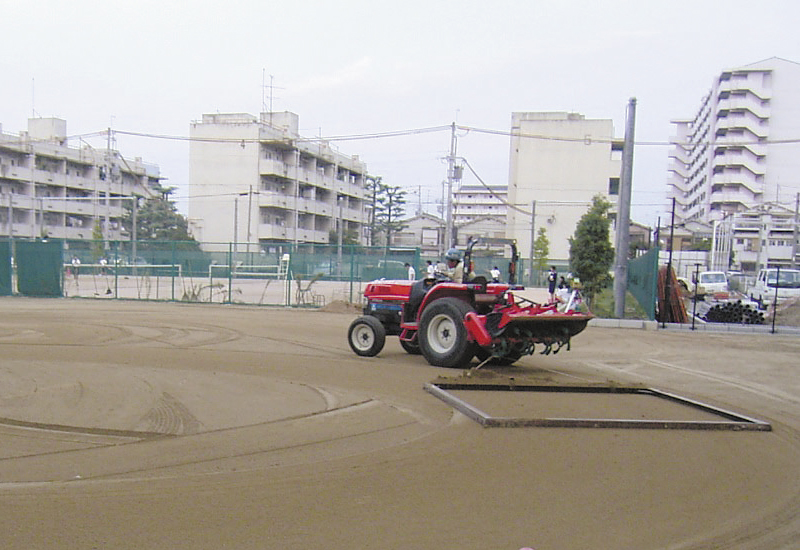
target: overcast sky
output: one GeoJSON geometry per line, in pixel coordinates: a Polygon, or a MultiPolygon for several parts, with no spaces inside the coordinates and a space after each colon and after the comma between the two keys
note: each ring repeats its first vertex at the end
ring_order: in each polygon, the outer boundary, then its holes
{"type": "MultiPolygon", "coordinates": [[[[638,145],[634,155],[633,219],[652,226],[664,212],[670,119],[692,117],[720,71],[776,56],[800,62],[800,3],[796,0],[661,1],[417,0],[386,2],[379,0],[160,0],[104,1],[1,0],[3,53],[0,57],[0,121],[4,134],[25,131],[30,115],[65,118],[70,137],[113,129],[162,136],[187,137],[190,122],[213,112],[260,112],[265,105],[299,114],[301,135],[322,137],[369,134],[457,124],[508,133],[512,111],[572,111],[594,118],[613,119],[617,137],[624,135],[626,105],[630,97],[637,97],[636,142],[657,142],[638,145]],[[273,94],[261,85],[273,82],[273,94]]],[[[358,155],[383,182],[413,189],[408,202],[440,200],[450,142],[449,130],[401,137],[336,142],[341,153],[358,155]]],[[[116,143],[122,155],[159,165],[163,177],[185,198],[188,175],[188,145],[185,140],[119,136],[116,143]]],[[[508,176],[509,138],[476,132],[459,133],[459,151],[487,184],[506,185],[508,176]]],[[[88,142],[102,147],[103,137],[88,142]]],[[[469,173],[463,182],[478,183],[469,173]]]]}

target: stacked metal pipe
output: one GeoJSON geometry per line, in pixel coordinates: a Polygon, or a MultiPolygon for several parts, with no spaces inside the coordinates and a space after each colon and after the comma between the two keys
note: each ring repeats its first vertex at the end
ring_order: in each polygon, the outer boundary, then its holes
{"type": "Polygon", "coordinates": [[[752,324],[763,324],[765,320],[764,314],[748,304],[743,304],[740,300],[735,302],[728,302],[716,304],[708,309],[703,318],[708,322],[725,323],[752,324]]]}

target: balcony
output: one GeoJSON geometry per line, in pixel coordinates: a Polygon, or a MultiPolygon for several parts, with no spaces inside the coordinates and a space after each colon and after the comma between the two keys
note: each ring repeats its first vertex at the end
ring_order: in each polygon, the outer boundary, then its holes
{"type": "Polygon", "coordinates": [[[258,197],[258,207],[271,207],[294,210],[294,196],[281,193],[265,191],[260,191],[258,197]]]}
{"type": "MultiPolygon", "coordinates": [[[[327,231],[307,229],[300,227],[297,230],[297,240],[300,242],[307,242],[328,243],[329,235],[327,231]]],[[[290,240],[294,240],[293,232],[293,228],[290,228],[287,233],[290,240]]]]}
{"type": "Polygon", "coordinates": [[[727,187],[736,186],[740,186],[748,190],[754,195],[759,195],[763,193],[763,184],[756,181],[755,177],[745,170],[744,172],[714,174],[711,178],[711,182],[712,188],[717,185],[723,185],[727,187]]]}
{"type": "Polygon", "coordinates": [[[266,239],[287,240],[291,238],[291,233],[293,228],[289,228],[285,225],[265,224],[258,224],[256,237],[259,239],[266,239]]]}
{"type": "Polygon", "coordinates": [[[752,206],[753,198],[748,198],[747,194],[744,194],[733,191],[722,191],[724,192],[711,193],[709,201],[713,209],[713,205],[725,206],[747,207],[752,206]]]}
{"type": "Polygon", "coordinates": [[[66,176],[65,185],[67,187],[79,189],[87,191],[94,191],[95,188],[99,189],[103,189],[107,187],[105,181],[82,177],[83,176],[66,176]]]}
{"type": "Polygon", "coordinates": [[[302,198],[298,198],[297,205],[297,210],[302,213],[314,214],[316,215],[331,216],[333,208],[329,203],[322,202],[312,199],[302,198]]]}
{"type": "Polygon", "coordinates": [[[740,137],[746,137],[748,141],[753,141],[758,142],[760,137],[762,140],[768,136],[768,126],[762,126],[756,117],[727,117],[719,120],[717,126],[717,131],[721,130],[728,130],[725,134],[720,136],[718,132],[719,141],[727,142],[732,141],[731,138],[740,137]],[[742,130],[742,133],[733,134],[732,130],[742,130]]]}
{"type": "Polygon", "coordinates": [[[762,105],[761,100],[751,97],[732,96],[726,99],[721,99],[718,105],[718,110],[744,110],[748,111],[760,119],[768,119],[770,115],[770,105],[762,105]]]}
{"type": "Polygon", "coordinates": [[[770,89],[765,87],[761,84],[757,84],[753,81],[728,80],[720,83],[719,88],[719,92],[746,92],[751,94],[762,100],[769,99],[773,96],[770,89]]]}
{"type": "Polygon", "coordinates": [[[31,177],[31,170],[27,167],[17,165],[13,166],[12,165],[3,163],[0,167],[0,177],[8,179],[30,182],[31,177]]]}
{"type": "Polygon", "coordinates": [[[290,177],[287,175],[289,166],[288,166],[283,162],[279,160],[269,159],[261,159],[259,165],[259,171],[260,175],[273,175],[281,177],[290,177]]]}
{"type": "Polygon", "coordinates": [[[361,209],[355,208],[342,208],[342,218],[348,221],[362,223],[364,223],[364,214],[361,209]]]}
{"type": "Polygon", "coordinates": [[[736,166],[741,167],[752,174],[758,176],[763,176],[766,171],[763,164],[759,164],[755,156],[748,154],[725,154],[715,156],[713,160],[713,167],[719,167],[736,166]]]}

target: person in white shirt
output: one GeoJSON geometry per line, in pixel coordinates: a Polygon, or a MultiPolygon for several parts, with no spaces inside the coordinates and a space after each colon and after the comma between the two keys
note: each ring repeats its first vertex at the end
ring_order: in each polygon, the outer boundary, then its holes
{"type": "Polygon", "coordinates": [[[405,264],[406,269],[407,267],[408,273],[408,280],[412,281],[416,280],[416,273],[414,267],[410,265],[412,264],[406,263],[405,264]]]}
{"type": "Polygon", "coordinates": [[[427,274],[428,278],[433,278],[435,274],[436,270],[436,266],[433,264],[431,260],[427,260],[427,268],[426,266],[427,274]]]}
{"type": "Polygon", "coordinates": [[[492,278],[492,282],[497,283],[501,282],[500,281],[501,273],[497,266],[494,266],[490,271],[491,276],[492,278]]]}

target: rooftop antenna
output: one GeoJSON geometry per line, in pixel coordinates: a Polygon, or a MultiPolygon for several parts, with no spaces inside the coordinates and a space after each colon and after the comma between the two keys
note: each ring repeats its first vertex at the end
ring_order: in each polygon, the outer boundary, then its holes
{"type": "Polygon", "coordinates": [[[273,83],[274,79],[274,75],[269,75],[269,85],[266,84],[266,70],[262,68],[262,112],[267,111],[270,117],[269,122],[271,126],[272,122],[273,103],[275,98],[274,91],[276,88],[273,83]],[[269,89],[269,104],[267,105],[266,90],[269,89]]]}

